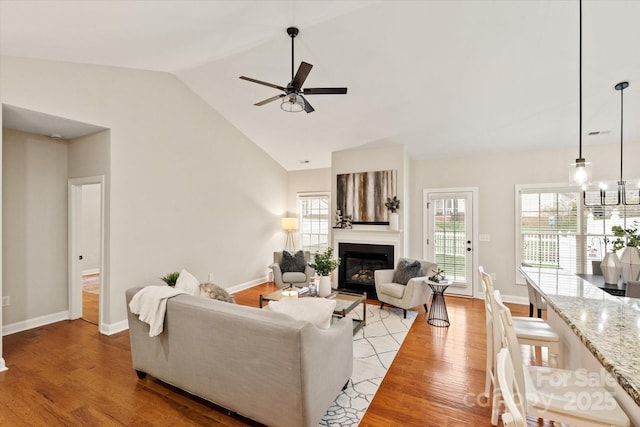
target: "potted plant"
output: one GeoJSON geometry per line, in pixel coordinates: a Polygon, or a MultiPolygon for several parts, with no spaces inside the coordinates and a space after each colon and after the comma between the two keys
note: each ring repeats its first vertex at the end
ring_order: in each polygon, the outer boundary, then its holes
{"type": "Polygon", "coordinates": [[[385,202],[385,206],[389,211],[389,225],[390,229],[395,230],[399,230],[399,217],[397,212],[400,206],[400,201],[397,196],[393,196],[393,198],[387,198],[387,201],[385,202]]]}
{"type": "Polygon", "coordinates": [[[176,283],[179,276],[179,272],[171,272],[160,278],[162,280],[168,285],[172,287],[174,287],[176,283]]]}
{"type": "Polygon", "coordinates": [[[334,259],[333,256],[333,248],[329,247],[325,252],[316,254],[314,258],[314,262],[309,264],[316,272],[320,276],[320,282],[318,286],[318,292],[319,296],[324,297],[328,296],[331,292],[331,284],[329,276],[331,272],[337,268],[340,264],[340,258],[334,259]]]}
{"type": "Polygon", "coordinates": [[[640,237],[638,234],[638,223],[634,222],[635,227],[631,227],[624,229],[620,226],[613,226],[612,230],[616,239],[613,243],[612,249],[614,253],[619,250],[624,249],[621,256],[619,257],[621,266],[621,272],[624,283],[637,280],[640,276],[640,256],[638,247],[640,247],[640,237]]]}

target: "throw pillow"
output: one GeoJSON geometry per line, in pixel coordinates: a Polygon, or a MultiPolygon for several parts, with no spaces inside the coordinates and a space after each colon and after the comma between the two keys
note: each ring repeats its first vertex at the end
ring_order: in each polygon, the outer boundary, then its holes
{"type": "Polygon", "coordinates": [[[181,289],[193,296],[198,296],[200,292],[200,283],[197,278],[190,273],[186,270],[182,269],[176,282],[175,289],[181,289]]]}
{"type": "Polygon", "coordinates": [[[267,306],[270,310],[288,315],[297,320],[302,320],[313,324],[317,327],[323,329],[328,329],[331,325],[331,318],[336,305],[336,299],[305,297],[307,298],[284,299],[280,301],[271,301],[267,306]]]}
{"type": "Polygon", "coordinates": [[[419,260],[413,260],[405,258],[400,258],[397,265],[394,273],[393,282],[399,284],[406,285],[410,279],[417,277],[423,276],[422,265],[419,260]]]}
{"type": "Polygon", "coordinates": [[[280,264],[280,268],[282,273],[291,272],[305,272],[306,264],[304,252],[301,250],[293,254],[287,251],[282,251],[282,258],[280,264]]]}
{"type": "Polygon", "coordinates": [[[235,300],[233,296],[229,294],[226,290],[212,283],[203,283],[199,285],[200,287],[200,296],[206,298],[214,299],[225,302],[235,303],[235,300]]]}

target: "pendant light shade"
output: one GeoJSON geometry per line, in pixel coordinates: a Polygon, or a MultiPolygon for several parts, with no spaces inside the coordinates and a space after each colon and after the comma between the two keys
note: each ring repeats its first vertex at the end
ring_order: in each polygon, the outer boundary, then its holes
{"type": "Polygon", "coordinates": [[[583,187],[589,184],[591,180],[591,163],[586,161],[584,158],[578,158],[575,163],[570,164],[570,175],[569,179],[577,185],[583,187]]]}

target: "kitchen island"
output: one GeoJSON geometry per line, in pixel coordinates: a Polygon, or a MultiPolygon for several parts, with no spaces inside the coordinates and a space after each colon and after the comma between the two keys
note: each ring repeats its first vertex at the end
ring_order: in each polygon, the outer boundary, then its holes
{"type": "Polygon", "coordinates": [[[572,273],[563,270],[528,267],[521,267],[520,271],[529,285],[542,295],[548,305],[548,321],[561,337],[561,353],[567,369],[585,368],[602,374],[600,383],[610,389],[635,426],[640,426],[640,299],[620,297],[608,294],[596,286],[572,273]],[[614,380],[607,380],[605,372],[609,373],[614,380]]]}

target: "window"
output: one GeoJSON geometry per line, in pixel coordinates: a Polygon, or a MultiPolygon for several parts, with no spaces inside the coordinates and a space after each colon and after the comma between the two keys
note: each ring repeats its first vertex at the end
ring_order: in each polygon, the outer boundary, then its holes
{"type": "Polygon", "coordinates": [[[619,206],[593,207],[583,207],[583,225],[584,245],[583,249],[586,260],[586,264],[583,270],[586,273],[592,273],[592,261],[600,262],[607,251],[612,249],[613,243],[617,238],[613,234],[612,227],[620,225],[623,229],[640,226],[640,205],[630,206],[621,205],[619,206]]]}
{"type": "MultiPolygon", "coordinates": [[[[522,264],[563,269],[576,273],[592,273],[592,263],[601,261],[606,251],[611,249],[615,238],[611,228],[616,225],[624,228],[640,225],[640,206],[583,207],[582,194],[576,189],[572,187],[550,186],[545,188],[537,187],[516,186],[517,214],[517,267],[522,264]]],[[[523,283],[518,273],[518,283],[523,283]]]]}
{"type": "Polygon", "coordinates": [[[298,195],[299,228],[302,250],[309,251],[313,254],[325,251],[328,247],[329,231],[329,205],[330,201],[327,193],[315,194],[298,195]]]}
{"type": "Polygon", "coordinates": [[[578,249],[581,243],[579,220],[579,193],[572,189],[559,187],[546,189],[524,188],[519,191],[519,236],[518,254],[520,258],[518,264],[565,269],[572,272],[577,272],[581,263],[581,255],[578,249]]]}

